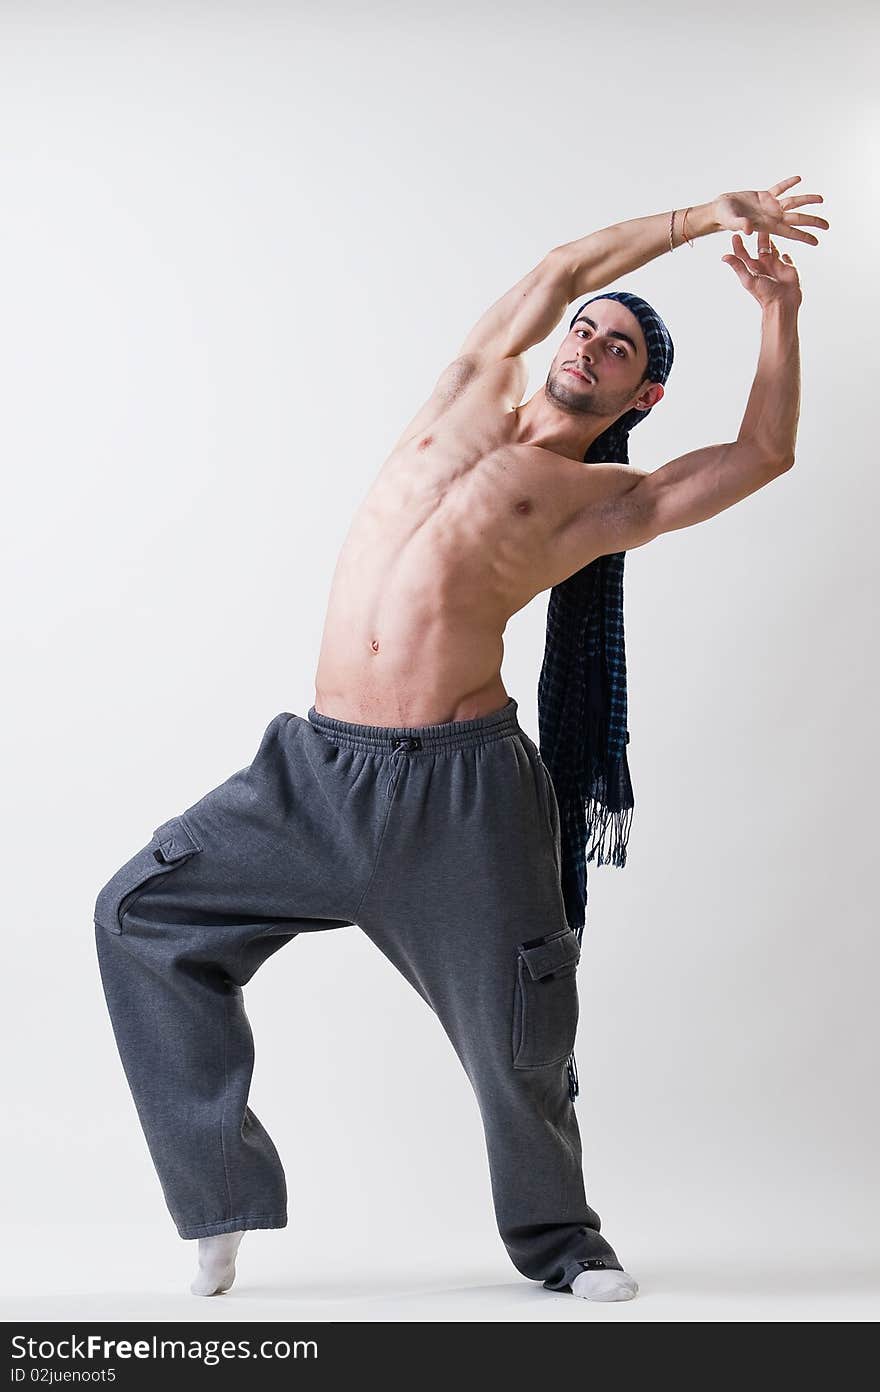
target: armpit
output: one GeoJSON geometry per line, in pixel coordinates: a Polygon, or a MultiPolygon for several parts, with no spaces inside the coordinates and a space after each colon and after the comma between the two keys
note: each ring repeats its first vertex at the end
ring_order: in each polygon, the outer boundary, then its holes
{"type": "Polygon", "coordinates": [[[599,556],[637,547],[649,540],[650,520],[642,504],[637,485],[649,475],[619,464],[597,464],[587,466],[593,473],[586,478],[580,507],[562,527],[556,540],[557,558],[567,574],[572,574],[599,556]]]}
{"type": "Polygon", "coordinates": [[[478,359],[473,355],[464,355],[449,365],[442,375],[437,385],[437,396],[451,403],[479,372],[481,366],[478,359]]]}

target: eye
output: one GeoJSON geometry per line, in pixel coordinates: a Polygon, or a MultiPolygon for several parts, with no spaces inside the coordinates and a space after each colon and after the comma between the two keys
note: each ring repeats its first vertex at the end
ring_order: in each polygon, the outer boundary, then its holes
{"type": "MultiPolygon", "coordinates": [[[[615,355],[622,358],[626,357],[626,351],[621,347],[617,345],[610,345],[615,355]]],[[[589,330],[576,330],[576,335],[581,334],[587,337],[589,330]]]]}

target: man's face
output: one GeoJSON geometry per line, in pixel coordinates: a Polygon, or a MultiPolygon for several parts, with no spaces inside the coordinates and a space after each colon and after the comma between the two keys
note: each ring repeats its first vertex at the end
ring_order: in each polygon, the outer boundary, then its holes
{"type": "Polygon", "coordinates": [[[547,377],[545,390],[552,399],[569,411],[616,419],[637,402],[644,406],[652,405],[663,396],[663,386],[642,381],[647,369],[647,350],[641,327],[635,315],[619,301],[598,299],[588,304],[576,320],[557,353],[547,377]]]}

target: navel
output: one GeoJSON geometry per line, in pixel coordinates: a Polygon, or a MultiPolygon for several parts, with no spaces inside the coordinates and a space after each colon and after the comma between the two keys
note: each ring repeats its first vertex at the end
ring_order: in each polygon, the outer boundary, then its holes
{"type": "Polygon", "coordinates": [[[379,640],[374,638],[371,642],[371,647],[374,652],[379,652],[379,640]]]}

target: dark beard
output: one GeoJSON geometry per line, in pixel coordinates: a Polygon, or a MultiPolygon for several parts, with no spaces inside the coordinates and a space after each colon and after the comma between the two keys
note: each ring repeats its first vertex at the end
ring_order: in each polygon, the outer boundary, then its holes
{"type": "Polygon", "coordinates": [[[572,415],[616,418],[626,409],[629,398],[619,393],[608,393],[594,385],[587,395],[565,381],[565,368],[555,374],[549,373],[545,385],[545,394],[556,406],[572,415]]]}

